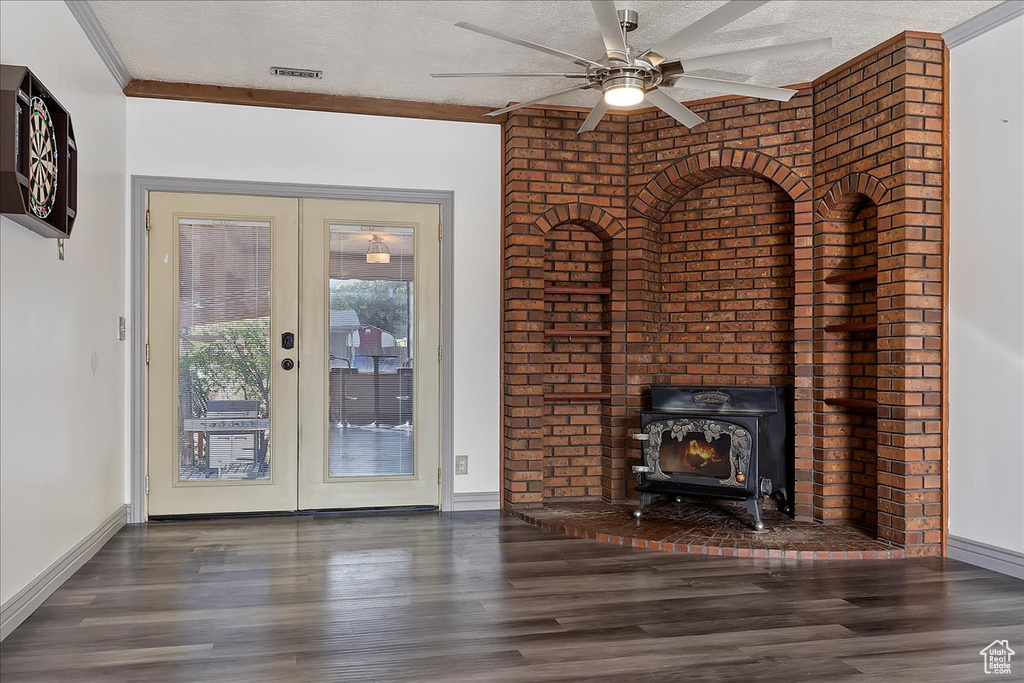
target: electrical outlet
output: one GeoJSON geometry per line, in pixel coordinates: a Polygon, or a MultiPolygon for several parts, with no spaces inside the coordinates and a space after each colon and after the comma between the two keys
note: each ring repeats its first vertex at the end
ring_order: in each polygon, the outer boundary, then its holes
{"type": "Polygon", "coordinates": [[[468,475],[468,455],[457,455],[455,459],[455,475],[468,475]]]}

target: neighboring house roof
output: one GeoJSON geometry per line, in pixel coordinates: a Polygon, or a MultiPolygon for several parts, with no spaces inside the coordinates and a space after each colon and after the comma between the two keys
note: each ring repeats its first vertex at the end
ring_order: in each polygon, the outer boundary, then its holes
{"type": "Polygon", "coordinates": [[[342,329],[351,330],[360,327],[360,322],[358,316],[354,310],[349,309],[345,310],[330,310],[330,326],[332,330],[342,329]]]}

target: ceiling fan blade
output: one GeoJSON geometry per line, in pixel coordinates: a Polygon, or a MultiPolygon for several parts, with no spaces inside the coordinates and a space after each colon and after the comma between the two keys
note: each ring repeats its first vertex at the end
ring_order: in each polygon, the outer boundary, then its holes
{"type": "Polygon", "coordinates": [[[676,54],[698,40],[744,16],[767,2],[767,0],[732,0],[725,5],[715,10],[681,30],[645,52],[641,57],[649,60],[656,66],[667,58],[676,54]]]}
{"type": "Polygon", "coordinates": [[[789,101],[798,91],[790,89],[764,86],[686,75],[682,75],[675,78],[671,87],[687,86],[696,89],[725,94],[746,96],[783,102],[789,101]]]}
{"type": "Polygon", "coordinates": [[[581,84],[565,89],[528,101],[511,105],[507,107],[486,113],[487,116],[496,116],[525,107],[551,99],[557,96],[577,90],[589,88],[589,84],[581,84]]]}
{"type": "Polygon", "coordinates": [[[520,39],[486,28],[465,22],[457,22],[455,26],[514,44],[572,61],[582,66],[602,67],[601,64],[585,58],[552,48],[528,41],[520,39]]]}
{"type": "Polygon", "coordinates": [[[578,131],[578,134],[592,131],[596,128],[609,108],[602,97],[592,109],[578,131]]]}
{"type": "Polygon", "coordinates": [[[683,68],[687,71],[709,68],[716,68],[727,65],[773,59],[781,59],[821,53],[832,50],[832,38],[824,38],[770,46],[679,60],[683,68]]]}
{"type": "Polygon", "coordinates": [[[626,47],[614,0],[592,0],[591,2],[605,46],[608,58],[617,60],[626,61],[626,47]]]}
{"type": "Polygon", "coordinates": [[[465,72],[461,73],[433,73],[429,75],[433,78],[463,78],[486,77],[552,77],[575,78],[586,78],[586,73],[537,73],[515,72],[465,72]]]}
{"type": "Polygon", "coordinates": [[[691,128],[706,121],[691,110],[678,102],[662,90],[655,89],[646,93],[645,97],[647,101],[669,115],[677,121],[688,128],[691,128]]]}

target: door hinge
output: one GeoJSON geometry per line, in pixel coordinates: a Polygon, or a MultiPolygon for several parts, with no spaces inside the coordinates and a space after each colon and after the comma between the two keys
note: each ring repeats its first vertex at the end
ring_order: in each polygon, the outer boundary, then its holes
{"type": "Polygon", "coordinates": [[[439,363],[441,363],[443,354],[442,353],[442,347],[443,346],[439,345],[437,351],[437,358],[439,363]]]}
{"type": "Polygon", "coordinates": [[[438,471],[438,479],[437,479],[439,486],[442,482],[442,470],[439,466],[438,471]]]}
{"type": "Polygon", "coordinates": [[[145,362],[147,366],[150,364],[150,346],[148,342],[147,342],[145,346],[145,362]]]}
{"type": "Polygon", "coordinates": [[[438,238],[440,242],[442,239],[443,232],[443,228],[441,224],[439,222],[438,227],[438,238]]]}
{"type": "Polygon", "coordinates": [[[147,208],[145,216],[145,225],[147,233],[150,231],[151,225],[150,211],[147,208]]]}
{"type": "Polygon", "coordinates": [[[148,496],[150,490],[149,485],[149,475],[146,475],[145,480],[145,492],[148,496]]]}

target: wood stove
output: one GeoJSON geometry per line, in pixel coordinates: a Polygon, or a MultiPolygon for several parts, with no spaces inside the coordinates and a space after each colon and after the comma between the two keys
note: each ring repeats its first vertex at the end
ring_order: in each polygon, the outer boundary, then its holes
{"type": "Polygon", "coordinates": [[[776,496],[782,508],[788,512],[793,463],[792,395],[786,387],[735,387],[723,388],[652,386],[651,391],[651,410],[642,413],[641,432],[632,436],[643,443],[643,465],[633,467],[641,497],[633,516],[641,518],[647,505],[658,495],[673,496],[678,502],[684,495],[741,501],[753,518],[755,531],[763,531],[762,502],[765,497],[776,496]]]}

